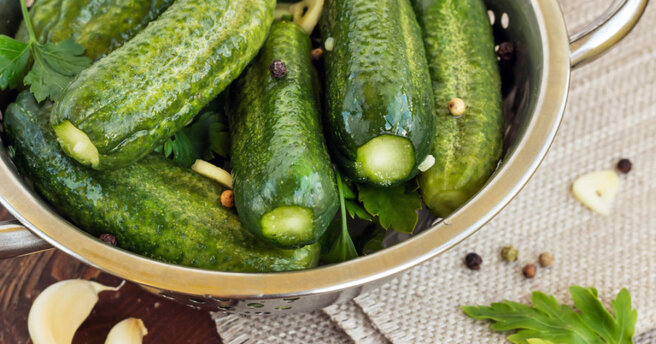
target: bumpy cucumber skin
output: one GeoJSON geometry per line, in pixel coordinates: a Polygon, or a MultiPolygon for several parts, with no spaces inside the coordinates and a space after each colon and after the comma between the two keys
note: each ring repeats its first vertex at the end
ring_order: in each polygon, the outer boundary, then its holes
{"type": "Polygon", "coordinates": [[[80,74],[72,83],[63,99],[55,104],[51,117],[52,126],[67,120],[87,134],[99,152],[99,163],[91,167],[101,170],[123,167],[138,160],[153,151],[162,141],[187,124],[201,109],[236,79],[264,43],[273,19],[275,0],[251,0],[247,1],[229,0],[176,0],[172,6],[131,40],[80,74]]]}
{"type": "MultiPolygon", "coordinates": [[[[407,0],[327,0],[321,22],[321,30],[323,41],[333,38],[334,48],[325,52],[325,69],[327,110],[325,123],[328,141],[334,157],[344,172],[352,179],[359,182],[366,181],[356,166],[357,149],[375,137],[388,134],[409,138],[415,150],[415,166],[422,162],[428,154],[435,132],[432,91],[426,57],[421,38],[421,32],[410,4],[407,0]]],[[[418,171],[414,168],[412,173],[405,179],[410,179],[418,171]]]]}
{"type": "Polygon", "coordinates": [[[109,171],[97,171],[83,167],[64,154],[58,146],[54,133],[48,124],[47,117],[51,106],[47,104],[40,109],[31,94],[24,91],[5,113],[4,126],[11,145],[15,148],[14,161],[19,170],[52,205],[74,223],[94,234],[110,233],[115,235],[120,247],[157,260],[200,268],[239,272],[271,272],[312,268],[318,263],[319,245],[308,246],[295,250],[282,250],[258,240],[245,229],[234,212],[221,206],[219,198],[223,189],[217,184],[185,168],[181,168],[158,156],[151,155],[124,169],[109,171]]]}
{"type": "Polygon", "coordinates": [[[483,186],[495,169],[502,154],[504,129],[500,75],[494,47],[494,40],[485,5],[482,0],[412,0],[422,29],[429,62],[435,95],[435,106],[438,118],[436,136],[431,153],[436,159],[435,165],[419,177],[424,202],[439,216],[447,216],[463,204],[483,186]],[[448,102],[454,98],[462,98],[467,106],[465,113],[458,118],[448,113],[448,102]]]}
{"type": "MultiPolygon", "coordinates": [[[[86,49],[85,54],[92,59],[98,59],[119,47],[143,29],[150,21],[154,20],[173,3],[173,0],[38,0],[30,10],[30,14],[38,40],[42,43],[46,42],[57,43],[72,37],[86,49]]],[[[17,34],[18,39],[26,41],[30,38],[23,24],[17,34]]]]}
{"type": "Polygon", "coordinates": [[[236,101],[230,115],[232,135],[232,162],[236,205],[242,221],[254,234],[282,247],[296,247],[316,242],[325,231],[336,213],[339,205],[335,175],[323,138],[318,100],[316,96],[315,75],[310,57],[311,44],[308,35],[296,24],[288,22],[275,22],[272,27],[270,36],[259,55],[239,80],[234,90],[236,101]],[[287,237],[270,238],[262,235],[261,216],[281,206],[298,206],[313,210],[313,236],[309,238],[287,237]],[[273,60],[281,60],[287,65],[287,75],[281,78],[272,78],[269,68],[273,60]]]}

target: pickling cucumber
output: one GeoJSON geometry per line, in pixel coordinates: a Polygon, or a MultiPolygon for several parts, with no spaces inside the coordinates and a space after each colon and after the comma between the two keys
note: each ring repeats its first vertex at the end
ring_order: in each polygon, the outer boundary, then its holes
{"type": "Polygon", "coordinates": [[[333,156],[347,176],[358,182],[366,182],[386,186],[405,181],[417,174],[417,167],[428,155],[435,131],[432,91],[427,63],[420,30],[411,6],[408,0],[326,0],[321,24],[321,32],[325,47],[325,71],[327,107],[326,133],[333,156]]]}
{"type": "Polygon", "coordinates": [[[40,107],[29,92],[22,92],[5,114],[4,126],[9,143],[15,151],[14,162],[22,175],[27,178],[51,205],[74,223],[95,235],[110,233],[115,235],[121,248],[161,261],[195,267],[238,272],[263,272],[293,270],[309,268],[317,264],[319,252],[318,244],[293,250],[283,250],[258,240],[243,227],[234,211],[221,207],[220,195],[223,190],[219,185],[185,168],[179,167],[159,156],[150,155],[124,169],[109,171],[97,171],[83,167],[63,153],[47,120],[51,105],[47,103],[40,107]]]}
{"type": "Polygon", "coordinates": [[[153,151],[162,141],[190,122],[201,109],[236,79],[264,43],[273,19],[275,0],[177,0],[160,17],[122,46],[81,73],[71,84],[62,100],[55,104],[51,117],[51,122],[64,151],[79,162],[98,170],[113,169],[129,165],[153,151]]]}
{"type": "Polygon", "coordinates": [[[422,30],[430,67],[438,119],[436,135],[431,154],[435,157],[435,165],[419,177],[424,202],[439,216],[447,216],[463,204],[483,186],[495,169],[502,153],[504,129],[500,76],[494,46],[494,40],[485,5],[482,0],[412,0],[422,30]],[[448,109],[449,102],[455,99],[463,99],[465,106],[465,112],[457,117],[452,115],[448,109]]]}
{"type": "Polygon", "coordinates": [[[338,208],[338,200],[335,176],[323,138],[320,120],[319,104],[316,94],[313,66],[310,57],[311,46],[309,37],[298,24],[288,22],[274,22],[268,39],[259,55],[236,84],[234,109],[230,116],[232,136],[232,162],[237,210],[244,225],[261,238],[285,248],[297,247],[316,242],[328,227],[338,208]],[[269,70],[273,60],[279,60],[286,65],[286,75],[276,79],[269,70]]]}
{"type": "Polygon", "coordinates": [[[20,24],[21,16],[20,2],[13,0],[0,0],[0,34],[3,35],[11,36],[15,33],[18,26],[20,24]]]}
{"type": "MultiPolygon", "coordinates": [[[[38,0],[29,11],[38,41],[44,43],[48,42],[55,43],[71,38],[86,48],[85,55],[94,60],[97,59],[116,49],[140,31],[151,21],[155,19],[172,4],[174,0],[38,0]]],[[[19,40],[27,41],[29,37],[24,24],[16,35],[19,40]]]]}

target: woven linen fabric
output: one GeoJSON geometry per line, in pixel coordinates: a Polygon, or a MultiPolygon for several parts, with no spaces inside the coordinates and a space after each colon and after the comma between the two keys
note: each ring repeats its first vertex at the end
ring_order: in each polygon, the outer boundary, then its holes
{"type": "MultiPolygon", "coordinates": [[[[544,162],[525,188],[500,214],[477,234],[445,253],[412,269],[389,283],[346,304],[335,305],[318,312],[266,318],[216,315],[219,334],[228,343],[505,343],[505,335],[490,331],[488,323],[467,318],[459,308],[463,305],[485,305],[505,299],[528,303],[531,291],[538,290],[555,295],[560,302],[572,304],[567,288],[571,285],[594,286],[606,305],[624,286],[630,290],[634,307],[638,310],[635,342],[641,344],[656,343],[656,13],[656,6],[651,4],[635,30],[604,57],[573,71],[570,95],[564,120],[554,143],[544,162]],[[605,217],[592,212],[572,198],[571,185],[575,178],[592,171],[611,169],[624,156],[634,162],[633,171],[620,177],[620,190],[611,216],[605,217]],[[535,263],[539,254],[547,250],[555,256],[553,267],[539,268],[536,278],[526,280],[520,270],[527,263],[535,263]],[[478,252],[485,260],[479,272],[465,269],[463,258],[469,252],[478,252]],[[498,252],[504,245],[512,245],[520,251],[519,261],[511,263],[503,262],[498,252]]],[[[593,20],[609,6],[610,0],[560,0],[570,32],[593,20]]]]}

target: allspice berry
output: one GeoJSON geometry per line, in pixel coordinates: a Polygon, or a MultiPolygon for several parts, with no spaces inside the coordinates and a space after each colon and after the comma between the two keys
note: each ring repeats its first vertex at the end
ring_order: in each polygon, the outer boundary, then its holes
{"type": "Polygon", "coordinates": [[[234,199],[234,192],[231,190],[226,190],[224,191],[223,191],[220,197],[221,204],[225,207],[230,208],[234,207],[235,200],[234,199]]]}
{"type": "Polygon", "coordinates": [[[511,262],[516,261],[518,258],[518,252],[514,247],[510,246],[506,246],[502,248],[501,253],[502,258],[506,261],[511,262]]]}
{"type": "Polygon", "coordinates": [[[626,174],[630,172],[632,168],[632,162],[628,159],[622,159],[617,163],[617,167],[618,171],[624,174],[626,174]]]}
{"type": "Polygon", "coordinates": [[[480,270],[480,267],[482,263],[482,257],[475,253],[469,253],[465,258],[465,264],[469,269],[474,270],[480,270]]]}
{"type": "Polygon", "coordinates": [[[539,255],[539,262],[542,267],[547,267],[552,265],[554,261],[554,258],[552,254],[548,252],[545,252],[539,255]]]}
{"type": "Polygon", "coordinates": [[[515,51],[515,47],[513,43],[511,42],[504,42],[499,45],[499,48],[497,52],[497,53],[500,59],[504,61],[509,61],[514,59],[515,51]]]}
{"type": "Polygon", "coordinates": [[[450,100],[448,104],[448,109],[450,114],[457,117],[461,116],[465,113],[466,107],[465,101],[459,98],[455,98],[451,100],[450,100]]]}
{"type": "Polygon", "coordinates": [[[526,264],[522,270],[523,274],[526,278],[532,278],[536,275],[537,271],[537,269],[536,265],[532,264],[526,264]]]}

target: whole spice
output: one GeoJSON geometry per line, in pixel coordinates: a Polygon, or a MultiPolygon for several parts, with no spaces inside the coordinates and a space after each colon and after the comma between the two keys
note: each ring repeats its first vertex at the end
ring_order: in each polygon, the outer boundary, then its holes
{"type": "Polygon", "coordinates": [[[518,252],[514,247],[510,246],[506,246],[502,248],[501,253],[502,258],[507,261],[510,262],[516,261],[518,258],[518,252]]]}
{"type": "Polygon", "coordinates": [[[285,76],[287,72],[287,69],[285,63],[280,60],[274,60],[271,64],[269,68],[272,76],[275,78],[281,78],[285,76]]]}
{"type": "Polygon", "coordinates": [[[542,267],[547,267],[552,265],[554,261],[554,258],[552,254],[548,252],[543,252],[545,253],[540,254],[539,258],[539,262],[542,267]]]}
{"type": "Polygon", "coordinates": [[[482,257],[475,253],[469,253],[465,258],[465,264],[469,269],[474,270],[480,270],[480,267],[482,263],[482,257]]]}
{"type": "Polygon", "coordinates": [[[221,204],[225,207],[230,208],[234,207],[234,192],[231,190],[226,190],[224,191],[223,191],[220,197],[221,204]]]}
{"type": "Polygon", "coordinates": [[[322,48],[316,48],[311,51],[311,57],[313,61],[320,61],[323,56],[324,52],[322,48]]]}
{"type": "Polygon", "coordinates": [[[515,50],[514,44],[511,42],[504,42],[499,45],[499,48],[497,52],[497,53],[500,59],[504,61],[509,61],[513,59],[514,58],[515,50]]]}
{"type": "Polygon", "coordinates": [[[111,234],[101,234],[99,237],[99,239],[108,244],[113,246],[117,246],[117,241],[115,236],[111,234]]]}
{"type": "Polygon", "coordinates": [[[537,271],[537,269],[536,265],[532,264],[528,264],[526,265],[525,265],[522,271],[524,276],[527,278],[532,278],[536,275],[537,271]]]}
{"type": "Polygon", "coordinates": [[[617,168],[619,172],[626,174],[630,172],[632,168],[632,162],[628,159],[621,159],[617,164],[617,168]]]}
{"type": "Polygon", "coordinates": [[[448,109],[451,115],[456,116],[461,116],[465,113],[466,107],[465,103],[462,99],[458,98],[455,98],[448,102],[448,109]]]}

